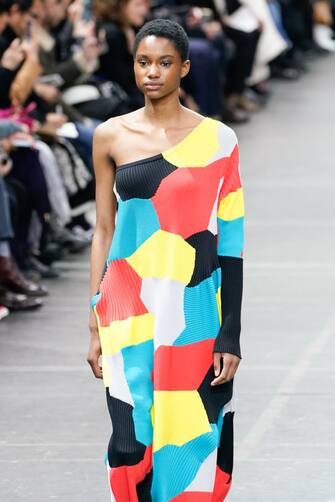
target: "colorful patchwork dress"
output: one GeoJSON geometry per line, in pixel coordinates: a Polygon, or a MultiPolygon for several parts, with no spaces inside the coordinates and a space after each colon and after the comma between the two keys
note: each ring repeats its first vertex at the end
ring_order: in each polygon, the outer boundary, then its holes
{"type": "Polygon", "coordinates": [[[115,191],[118,202],[115,230],[99,290],[91,302],[96,315],[102,350],[103,379],[113,428],[105,460],[107,468],[112,502],[222,502],[230,489],[233,463],[233,381],[214,387],[209,384],[214,377],[213,351],[228,352],[240,356],[239,336],[242,289],[243,223],[244,217],[243,194],[239,171],[239,158],[236,136],[231,129],[219,121],[206,117],[177,145],[157,155],[119,166],[116,170],[115,191]]]}

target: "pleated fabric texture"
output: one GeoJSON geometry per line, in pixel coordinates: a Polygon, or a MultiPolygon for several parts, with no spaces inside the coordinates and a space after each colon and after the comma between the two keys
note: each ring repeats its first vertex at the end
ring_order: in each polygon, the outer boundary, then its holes
{"type": "Polygon", "coordinates": [[[234,281],[240,282],[243,253],[244,204],[239,168],[238,146],[235,133],[221,122],[205,117],[186,138],[170,149],[152,157],[119,166],[116,171],[115,191],[118,201],[115,229],[103,277],[97,293],[92,299],[92,306],[96,315],[102,349],[103,380],[113,429],[105,458],[112,501],[121,502],[220,502],[224,500],[231,486],[233,462],[233,381],[213,388],[210,383],[214,377],[213,354],[215,343],[227,351],[240,355],[239,336],[240,293],[233,293],[230,302],[225,302],[225,295],[234,290],[234,281]],[[230,285],[224,291],[223,276],[230,285]]]}

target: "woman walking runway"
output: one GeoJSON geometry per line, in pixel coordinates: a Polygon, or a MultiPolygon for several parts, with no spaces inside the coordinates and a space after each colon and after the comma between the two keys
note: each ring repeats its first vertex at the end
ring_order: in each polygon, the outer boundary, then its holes
{"type": "Polygon", "coordinates": [[[146,24],[137,35],[134,48],[134,68],[137,85],[145,97],[145,107],[129,114],[111,119],[98,127],[94,139],[94,160],[96,179],[97,225],[92,245],[91,268],[92,311],[90,321],[91,334],[88,360],[96,377],[103,378],[113,430],[108,447],[106,458],[112,501],[123,502],[222,502],[230,489],[233,463],[233,379],[240,360],[240,318],[242,291],[243,237],[243,193],[240,180],[238,148],[235,133],[222,123],[184,108],[179,101],[180,80],[189,72],[188,41],[183,29],[174,22],[159,19],[146,24]],[[97,360],[102,353],[102,369],[97,360]]]}

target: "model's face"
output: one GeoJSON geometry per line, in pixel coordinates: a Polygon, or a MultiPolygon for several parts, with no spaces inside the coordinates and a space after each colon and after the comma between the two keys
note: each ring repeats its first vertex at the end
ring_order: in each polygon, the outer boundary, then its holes
{"type": "Polygon", "coordinates": [[[168,39],[151,35],[144,38],[139,45],[135,56],[134,65],[136,84],[143,94],[151,99],[159,99],[174,92],[179,88],[181,78],[187,75],[190,65],[189,60],[182,62],[180,55],[172,42],[168,39]]]}
{"type": "Polygon", "coordinates": [[[134,27],[138,27],[142,26],[149,11],[149,4],[147,0],[128,0],[128,2],[124,5],[122,15],[124,20],[126,24],[134,27]]]}

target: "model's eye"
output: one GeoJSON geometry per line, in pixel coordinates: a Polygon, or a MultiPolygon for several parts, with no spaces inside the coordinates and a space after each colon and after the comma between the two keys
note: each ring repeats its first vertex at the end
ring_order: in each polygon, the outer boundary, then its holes
{"type": "Polygon", "coordinates": [[[138,63],[141,67],[145,67],[147,65],[147,61],[143,60],[139,60],[138,63]]]}
{"type": "Polygon", "coordinates": [[[171,62],[169,61],[162,61],[161,63],[163,67],[166,67],[164,68],[171,66],[171,62]]]}

